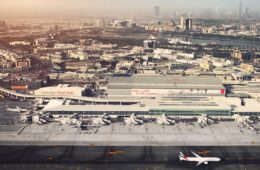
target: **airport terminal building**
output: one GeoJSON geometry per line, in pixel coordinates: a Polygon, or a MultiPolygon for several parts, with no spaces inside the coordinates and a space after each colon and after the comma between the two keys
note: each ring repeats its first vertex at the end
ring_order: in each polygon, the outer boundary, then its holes
{"type": "Polygon", "coordinates": [[[34,91],[33,94],[37,96],[51,96],[55,97],[64,96],[71,96],[80,97],[85,95],[86,87],[81,87],[71,86],[68,84],[60,84],[56,86],[46,87],[41,88],[34,91]]]}
{"type": "Polygon", "coordinates": [[[129,116],[134,113],[138,115],[159,116],[163,114],[175,116],[197,116],[201,115],[206,114],[210,116],[230,116],[234,114],[246,115],[251,116],[259,116],[260,112],[258,108],[260,108],[260,103],[254,99],[245,99],[245,105],[241,105],[241,99],[234,97],[235,98],[221,96],[215,97],[207,97],[175,97],[156,99],[148,99],[140,100],[140,103],[136,104],[126,105],[97,104],[79,105],[70,105],[67,101],[61,102],[57,102],[51,105],[47,105],[43,112],[46,113],[50,113],[54,115],[73,115],[74,113],[78,113],[83,116],[97,116],[106,113],[110,115],[121,116],[129,116]]]}
{"type": "Polygon", "coordinates": [[[110,77],[108,81],[107,90],[108,96],[99,100],[106,101],[108,103],[94,103],[86,105],[77,105],[59,104],[48,108],[44,110],[45,113],[49,112],[53,114],[62,115],[77,113],[85,116],[92,115],[101,115],[105,113],[118,116],[128,116],[134,113],[140,115],[158,116],[162,114],[180,116],[194,116],[206,114],[212,116],[229,116],[233,114],[250,115],[260,115],[260,111],[256,108],[260,108],[260,103],[254,99],[244,99],[245,105],[241,105],[241,99],[237,98],[225,97],[226,90],[221,81],[217,77],[199,76],[184,76],[186,77],[179,76],[139,75],[131,75],[133,76],[119,77],[110,77]],[[125,101],[123,100],[136,101],[129,104],[118,103],[111,104],[111,101],[125,101]]]}
{"type": "Polygon", "coordinates": [[[133,76],[117,77],[113,76],[109,78],[108,83],[107,90],[108,96],[124,96],[143,97],[141,98],[150,97],[162,97],[183,96],[225,96],[226,90],[221,81],[221,80],[215,77],[203,76],[172,76],[166,75],[168,76],[154,75],[131,75],[133,76]]]}

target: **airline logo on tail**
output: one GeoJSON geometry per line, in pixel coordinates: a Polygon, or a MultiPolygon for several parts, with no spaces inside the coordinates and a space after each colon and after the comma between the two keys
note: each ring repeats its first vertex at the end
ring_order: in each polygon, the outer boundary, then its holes
{"type": "Polygon", "coordinates": [[[188,161],[187,156],[185,156],[181,151],[179,157],[180,161],[184,161],[182,160],[188,161]]]}
{"type": "Polygon", "coordinates": [[[179,157],[180,161],[181,161],[197,162],[197,164],[196,166],[198,166],[203,163],[204,164],[208,164],[208,162],[219,162],[221,159],[217,157],[202,157],[197,154],[193,152],[190,152],[196,157],[191,157],[185,156],[181,151],[179,157]]]}

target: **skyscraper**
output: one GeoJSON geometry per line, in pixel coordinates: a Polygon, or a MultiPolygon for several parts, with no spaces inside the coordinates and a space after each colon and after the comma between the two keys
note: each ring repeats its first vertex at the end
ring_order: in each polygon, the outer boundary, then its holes
{"type": "Polygon", "coordinates": [[[187,31],[191,31],[192,29],[192,19],[186,19],[185,24],[185,30],[187,31]]]}
{"type": "Polygon", "coordinates": [[[155,17],[157,20],[160,16],[160,7],[159,6],[155,6],[155,17]]]}
{"type": "Polygon", "coordinates": [[[7,29],[7,26],[6,21],[0,20],[0,30],[2,31],[7,29]]]}
{"type": "Polygon", "coordinates": [[[243,15],[242,15],[244,19],[248,19],[249,17],[249,8],[247,6],[243,11],[243,15]]]}
{"type": "Polygon", "coordinates": [[[185,30],[186,22],[186,18],[185,17],[181,17],[181,25],[180,23],[181,27],[181,30],[185,31],[183,30],[185,30]]]}
{"type": "Polygon", "coordinates": [[[238,16],[239,20],[242,19],[242,1],[240,0],[239,8],[238,12],[238,16]]]}

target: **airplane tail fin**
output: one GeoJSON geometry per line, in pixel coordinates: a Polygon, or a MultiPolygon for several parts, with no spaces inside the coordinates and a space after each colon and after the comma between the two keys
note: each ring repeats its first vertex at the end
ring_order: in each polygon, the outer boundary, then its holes
{"type": "Polygon", "coordinates": [[[181,152],[180,151],[179,157],[180,161],[182,161],[186,159],[186,156],[181,152]]]}

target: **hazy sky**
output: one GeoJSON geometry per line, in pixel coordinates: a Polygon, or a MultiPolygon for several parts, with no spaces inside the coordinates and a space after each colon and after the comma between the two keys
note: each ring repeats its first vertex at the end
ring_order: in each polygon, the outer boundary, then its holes
{"type": "MultiPolygon", "coordinates": [[[[151,15],[153,14],[154,6],[158,4],[161,9],[161,13],[171,13],[175,10],[182,11],[180,10],[190,11],[197,10],[205,8],[209,8],[216,9],[216,8],[223,9],[237,10],[239,5],[239,0],[0,0],[0,14],[12,14],[27,13],[25,14],[33,13],[54,12],[58,13],[63,12],[67,12],[68,14],[72,14],[83,13],[87,15],[100,15],[104,16],[109,15],[135,15],[142,14],[151,15]]],[[[250,10],[260,10],[260,0],[242,0],[243,6],[245,7],[249,7],[250,10]]]]}

